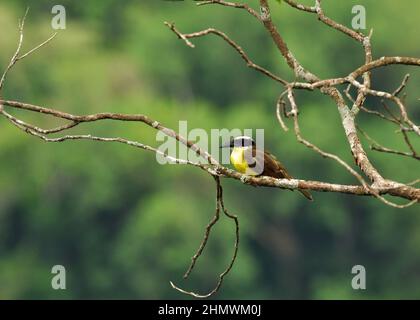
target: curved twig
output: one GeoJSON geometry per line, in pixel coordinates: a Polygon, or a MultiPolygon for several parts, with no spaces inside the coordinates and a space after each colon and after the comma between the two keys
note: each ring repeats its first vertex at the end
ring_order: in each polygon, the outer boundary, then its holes
{"type": "Polygon", "coordinates": [[[199,249],[194,257],[193,256],[192,262],[184,278],[188,277],[189,274],[194,266],[196,261],[201,254],[207,242],[209,234],[213,225],[218,221],[219,217],[220,207],[226,216],[231,219],[235,222],[235,237],[234,252],[231,259],[229,264],[225,270],[219,275],[219,279],[214,289],[212,289],[209,293],[205,294],[199,294],[192,291],[187,291],[177,286],[170,280],[170,285],[175,289],[185,294],[192,296],[196,298],[208,298],[212,296],[218,292],[222,284],[225,277],[231,270],[233,266],[237,256],[239,247],[239,234],[240,230],[238,217],[229,213],[226,209],[224,205],[223,194],[223,190],[220,182],[220,178],[215,176],[216,185],[217,189],[217,206],[216,213],[212,221],[206,230],[206,234],[204,239],[199,249]]]}

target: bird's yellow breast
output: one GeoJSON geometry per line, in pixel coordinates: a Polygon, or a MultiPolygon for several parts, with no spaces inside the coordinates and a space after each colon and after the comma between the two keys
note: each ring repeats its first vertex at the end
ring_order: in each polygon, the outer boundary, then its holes
{"type": "Polygon", "coordinates": [[[252,175],[256,175],[256,174],[249,166],[244,155],[245,149],[244,147],[234,147],[230,156],[230,160],[232,165],[234,166],[237,171],[243,174],[252,175]]]}
{"type": "Polygon", "coordinates": [[[230,156],[230,160],[232,164],[238,172],[245,173],[247,168],[248,168],[248,165],[244,158],[244,148],[239,147],[234,147],[230,156]]]}

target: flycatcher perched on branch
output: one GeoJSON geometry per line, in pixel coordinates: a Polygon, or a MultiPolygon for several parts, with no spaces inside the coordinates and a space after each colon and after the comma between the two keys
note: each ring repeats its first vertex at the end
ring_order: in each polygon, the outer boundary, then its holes
{"type": "MultiPolygon", "coordinates": [[[[253,139],[247,136],[240,136],[230,140],[227,144],[221,146],[221,148],[227,147],[231,148],[230,161],[237,171],[244,174],[252,176],[267,176],[280,179],[291,179],[293,178],[287,171],[281,162],[278,161],[275,156],[268,152],[257,148],[253,139]]],[[[307,190],[299,190],[308,200],[314,201],[312,196],[307,190]]]]}

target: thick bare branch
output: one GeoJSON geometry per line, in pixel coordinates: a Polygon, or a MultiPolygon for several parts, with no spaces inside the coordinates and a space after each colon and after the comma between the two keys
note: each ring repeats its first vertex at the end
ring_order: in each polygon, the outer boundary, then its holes
{"type": "MultiPolygon", "coordinates": [[[[204,159],[208,160],[210,156],[210,165],[206,164],[195,164],[213,175],[218,175],[236,179],[246,184],[252,184],[258,186],[274,187],[293,190],[300,189],[306,189],[315,191],[347,193],[357,195],[373,195],[372,191],[366,190],[361,186],[341,185],[328,183],[317,181],[309,181],[297,179],[277,179],[269,177],[250,177],[229,169],[220,165],[216,159],[212,158],[208,152],[199,148],[194,142],[189,141],[171,129],[166,127],[157,121],[145,115],[135,114],[100,113],[80,116],[53,109],[15,101],[0,100],[0,105],[31,111],[55,117],[61,119],[69,120],[78,124],[85,123],[108,120],[117,121],[130,121],[141,122],[155,129],[163,132],[167,135],[177,140],[196,152],[204,159]]],[[[409,190],[406,195],[402,192],[398,192],[398,196],[412,200],[420,197],[420,189],[409,190]]],[[[376,186],[375,190],[381,194],[389,193],[390,189],[389,187],[376,186]]],[[[3,109],[1,112],[7,119],[11,120],[3,109]]],[[[42,132],[51,130],[37,128],[42,132]]]]}

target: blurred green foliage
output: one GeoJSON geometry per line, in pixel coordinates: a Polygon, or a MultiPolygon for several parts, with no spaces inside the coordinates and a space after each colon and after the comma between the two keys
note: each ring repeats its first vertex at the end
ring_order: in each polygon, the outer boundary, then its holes
{"type": "MultiPolygon", "coordinates": [[[[46,144],[19,131],[0,118],[0,299],[83,298],[185,298],[168,286],[170,280],[185,288],[205,292],[213,287],[231,257],[235,226],[226,218],[216,227],[206,250],[189,280],[181,279],[213,213],[215,189],[213,180],[199,170],[184,166],[158,165],[153,154],[125,146],[81,141],[58,144],[46,144]],[[67,269],[67,291],[51,290],[51,267],[62,263],[67,269]]],[[[356,182],[334,162],[323,159],[296,142],[293,132],[282,132],[275,117],[275,102],[281,89],[277,84],[247,68],[234,51],[219,39],[211,36],[195,40],[196,49],[189,49],[163,25],[163,21],[176,22],[179,29],[188,32],[214,27],[224,31],[242,46],[254,61],[289,79],[294,78],[261,25],[243,11],[215,6],[198,7],[191,1],[62,1],[67,11],[67,27],[51,44],[17,65],[7,80],[4,97],[83,114],[105,111],[147,114],[176,129],[179,120],[188,120],[189,128],[265,128],[265,145],[280,158],[296,177],[346,183],[356,182]]],[[[241,218],[241,244],[238,260],[217,297],[244,299],[339,298],[418,298],[420,294],[420,218],[418,206],[403,210],[392,209],[374,199],[336,194],[314,194],[315,202],[310,203],[295,192],[245,186],[235,181],[223,180],[227,208],[241,218]],[[354,291],[351,287],[351,267],[357,264],[365,265],[367,272],[367,291],[354,291]]],[[[273,17],[289,46],[304,65],[324,78],[347,74],[363,62],[363,52],[354,41],[318,22],[314,16],[294,10],[284,4],[273,8],[273,17]]],[[[420,56],[417,28],[420,3],[409,0],[395,1],[366,0],[368,28],[374,28],[373,44],[375,57],[386,55],[420,56]]],[[[50,35],[51,8],[56,2],[49,0],[8,0],[0,4],[0,65],[4,68],[13,53],[17,40],[17,23],[27,5],[31,7],[26,26],[25,49],[30,48],[50,35]]],[[[351,164],[351,158],[336,109],[330,100],[316,93],[304,92],[296,95],[300,105],[303,133],[325,150],[335,152],[351,164]]],[[[407,88],[407,99],[412,117],[419,122],[418,93],[420,74],[415,69],[400,66],[374,72],[374,87],[391,90],[397,87],[405,73],[411,71],[412,77],[407,88]]],[[[76,128],[74,132],[121,136],[156,145],[155,132],[141,124],[105,122],[76,128]]],[[[369,152],[373,162],[385,176],[405,182],[418,178],[418,165],[415,160],[369,152]]],[[[393,127],[368,115],[360,115],[360,125],[376,139],[390,147],[405,149],[393,127]]],[[[352,6],[362,1],[325,1],[325,13],[350,27],[352,6]]],[[[55,119],[13,112],[46,127],[56,125],[55,119]]],[[[369,99],[369,108],[380,108],[379,100],[369,99]]]]}

